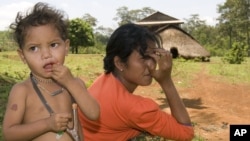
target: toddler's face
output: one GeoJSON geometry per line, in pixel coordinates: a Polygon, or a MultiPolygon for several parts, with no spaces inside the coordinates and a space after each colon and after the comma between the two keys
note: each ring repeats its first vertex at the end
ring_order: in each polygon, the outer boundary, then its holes
{"type": "Polygon", "coordinates": [[[41,25],[43,26],[32,27],[28,30],[27,35],[26,34],[24,45],[22,50],[19,50],[19,54],[24,63],[28,63],[27,64],[31,70],[36,72],[39,74],[44,75],[48,77],[49,73],[51,73],[52,68],[51,70],[53,64],[57,63],[62,64],[64,63],[65,56],[67,55],[69,46],[69,40],[63,41],[61,38],[58,31],[51,25],[41,25]]]}

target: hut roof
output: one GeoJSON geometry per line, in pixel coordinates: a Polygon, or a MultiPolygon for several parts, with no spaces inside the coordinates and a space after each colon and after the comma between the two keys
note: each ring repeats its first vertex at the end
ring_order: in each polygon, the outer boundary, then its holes
{"type": "Polygon", "coordinates": [[[182,56],[186,58],[203,57],[210,57],[210,53],[203,47],[201,45],[198,41],[180,27],[180,24],[183,24],[184,22],[178,19],[162,13],[158,11],[151,15],[137,22],[136,23],[136,24],[147,27],[148,29],[157,33],[161,36],[163,43],[163,47],[168,50],[171,50],[173,47],[177,49],[180,56],[182,56]]]}
{"type": "Polygon", "coordinates": [[[162,13],[158,11],[145,18],[137,22],[136,23],[136,24],[141,25],[154,25],[158,24],[156,25],[163,24],[180,24],[184,23],[184,22],[180,20],[170,16],[162,13]]]}
{"type": "Polygon", "coordinates": [[[210,53],[203,47],[202,47],[198,41],[185,31],[179,27],[177,26],[171,25],[167,25],[160,28],[156,31],[161,37],[163,41],[163,47],[169,50],[174,47],[177,48],[180,55],[186,58],[203,57],[210,57],[210,53]]]}

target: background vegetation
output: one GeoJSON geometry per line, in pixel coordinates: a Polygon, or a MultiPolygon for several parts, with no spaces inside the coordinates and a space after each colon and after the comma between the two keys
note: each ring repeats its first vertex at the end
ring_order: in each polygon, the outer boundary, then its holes
{"type": "MultiPolygon", "coordinates": [[[[244,61],[244,57],[250,57],[250,0],[226,0],[226,2],[217,6],[217,11],[219,15],[217,18],[217,25],[208,25],[205,21],[200,19],[198,14],[193,14],[185,19],[184,20],[184,24],[181,25],[183,29],[194,37],[203,46],[211,52],[211,56],[217,56],[222,57],[225,63],[235,64],[239,64],[244,61]]],[[[115,30],[110,27],[104,27],[102,26],[96,27],[98,20],[94,17],[87,13],[86,13],[81,17],[70,20],[70,28],[69,26],[72,53],[76,54],[80,53],[102,53],[111,33],[115,30]]],[[[113,19],[119,25],[127,23],[134,22],[138,21],[144,18],[157,11],[148,7],[144,7],[141,9],[129,9],[125,6],[124,6],[117,9],[116,15],[113,19]]],[[[6,31],[0,31],[0,51],[8,51],[15,50],[16,46],[10,37],[10,32],[12,32],[8,30],[6,31]]]]}
{"type": "MultiPolygon", "coordinates": [[[[177,87],[190,87],[191,85],[190,81],[192,80],[194,74],[199,71],[204,67],[208,68],[210,74],[221,77],[223,81],[225,81],[237,84],[238,83],[243,83],[250,84],[250,77],[249,73],[250,67],[250,58],[240,65],[224,64],[220,57],[213,57],[210,62],[205,63],[197,62],[191,60],[175,59],[174,62],[173,71],[172,75],[177,87]],[[178,83],[179,80],[183,83],[178,83]]],[[[0,140],[2,140],[1,131],[2,133],[2,122],[4,113],[6,106],[9,91],[14,84],[28,78],[29,74],[29,70],[26,65],[22,63],[18,56],[16,52],[1,52],[0,55],[0,117],[0,140]]],[[[66,57],[65,64],[70,68],[74,75],[79,77],[84,80],[88,87],[90,86],[96,77],[103,73],[103,64],[102,60],[103,58],[103,54],[71,54],[66,57]]],[[[202,137],[196,134],[196,138],[192,141],[202,140],[202,137]]]]}

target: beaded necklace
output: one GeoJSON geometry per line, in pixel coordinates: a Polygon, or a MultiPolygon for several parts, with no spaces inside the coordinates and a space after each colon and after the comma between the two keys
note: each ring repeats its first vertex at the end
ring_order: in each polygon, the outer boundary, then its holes
{"type": "Polygon", "coordinates": [[[37,84],[38,87],[47,93],[52,96],[55,96],[62,93],[64,89],[63,87],[53,92],[50,91],[44,87],[39,84],[37,84]]]}
{"type": "Polygon", "coordinates": [[[47,84],[48,84],[55,82],[51,79],[39,79],[36,75],[32,74],[34,79],[39,82],[47,84]]]}
{"type": "MultiPolygon", "coordinates": [[[[47,93],[52,96],[55,96],[62,93],[64,89],[62,86],[60,89],[59,89],[53,92],[52,92],[44,87],[38,83],[37,82],[37,87],[38,85],[39,89],[41,89],[47,93]]],[[[50,84],[55,82],[51,79],[45,79],[47,80],[43,79],[40,79],[36,76],[33,74],[33,78],[38,82],[45,83],[46,84],[50,84]]]]}

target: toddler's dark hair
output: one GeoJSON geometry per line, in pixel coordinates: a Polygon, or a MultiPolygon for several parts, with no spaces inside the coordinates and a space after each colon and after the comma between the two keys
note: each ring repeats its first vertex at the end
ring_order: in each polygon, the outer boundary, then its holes
{"type": "Polygon", "coordinates": [[[28,10],[26,14],[23,14],[19,11],[16,17],[15,22],[11,23],[10,27],[13,31],[13,37],[14,39],[17,43],[20,49],[22,49],[24,44],[25,38],[30,27],[34,26],[38,26],[50,24],[54,26],[58,31],[62,39],[64,40],[68,39],[68,17],[66,16],[65,15],[63,11],[57,10],[49,6],[45,3],[39,2],[32,8],[30,12],[28,10]]]}

